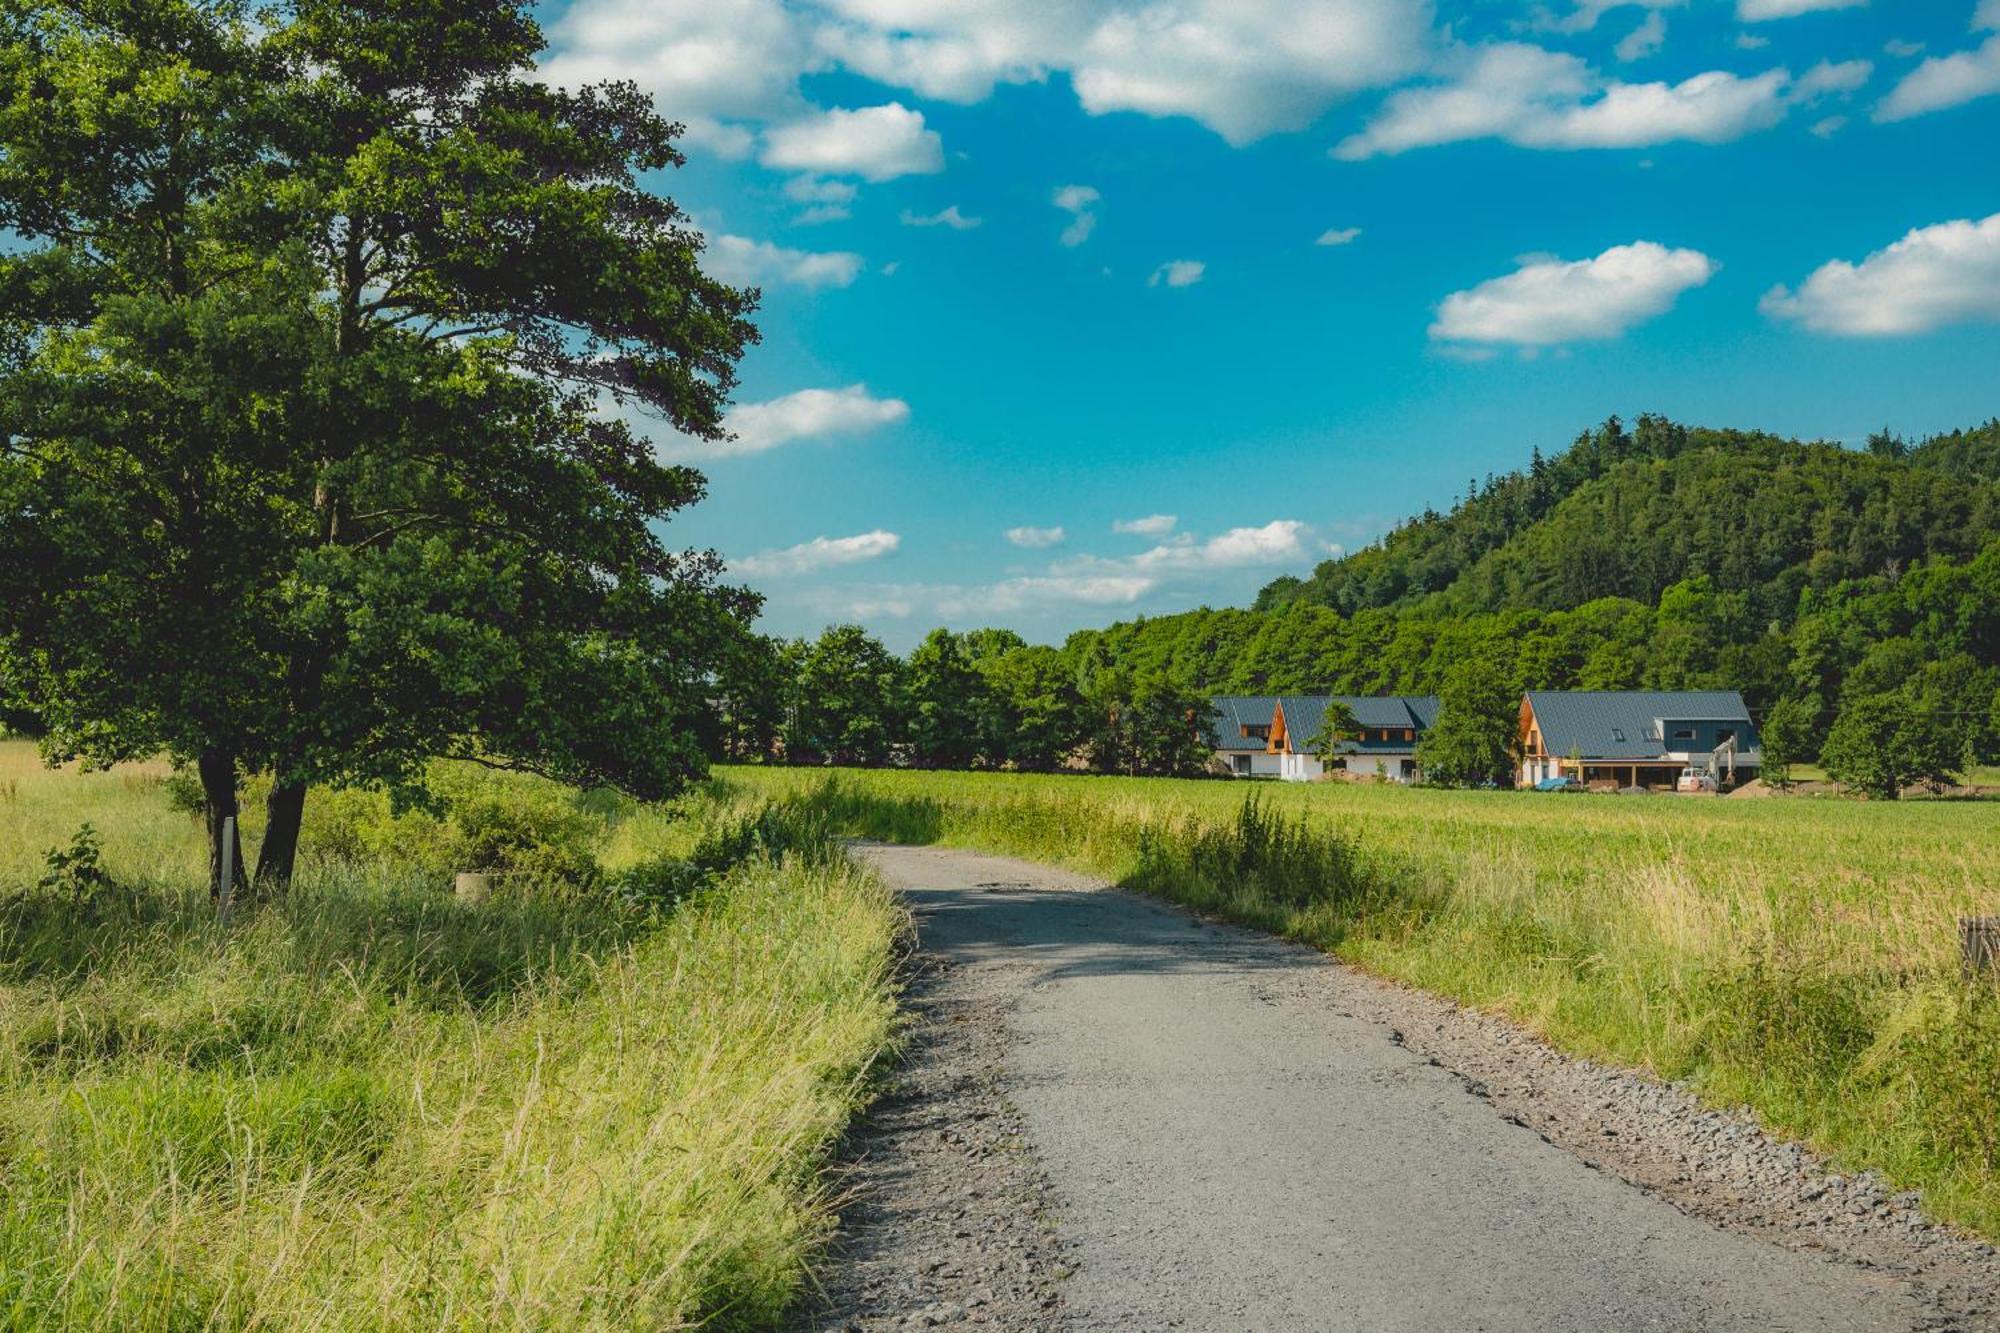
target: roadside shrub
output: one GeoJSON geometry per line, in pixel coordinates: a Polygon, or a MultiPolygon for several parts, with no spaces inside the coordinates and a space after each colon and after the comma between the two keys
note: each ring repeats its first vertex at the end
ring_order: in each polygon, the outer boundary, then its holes
{"type": "Polygon", "coordinates": [[[361,790],[312,793],[305,826],[306,848],[314,855],[357,862],[381,862],[441,879],[459,871],[510,872],[537,883],[589,888],[601,882],[596,849],[608,826],[607,814],[585,806],[580,793],[525,775],[485,773],[440,763],[430,778],[431,806],[398,811],[385,793],[361,790]]]}
{"type": "Polygon", "coordinates": [[[195,772],[185,767],[176,767],[160,785],[170,809],[199,819],[206,813],[206,796],[198,776],[195,772]]]}
{"type": "Polygon", "coordinates": [[[67,848],[52,848],[45,854],[46,871],[36,886],[43,893],[66,898],[80,904],[89,903],[110,895],[116,888],[115,882],[102,863],[101,845],[94,827],[86,821],[78,829],[67,848]]]}
{"type": "Polygon", "coordinates": [[[1147,840],[1156,858],[1164,843],[1178,842],[1172,872],[1240,886],[1241,892],[1294,908],[1317,904],[1346,905],[1366,888],[1355,843],[1339,834],[1309,825],[1302,815],[1288,820],[1265,809],[1254,794],[1245,798],[1231,824],[1220,826],[1192,821],[1164,840],[1156,835],[1147,840]]]}

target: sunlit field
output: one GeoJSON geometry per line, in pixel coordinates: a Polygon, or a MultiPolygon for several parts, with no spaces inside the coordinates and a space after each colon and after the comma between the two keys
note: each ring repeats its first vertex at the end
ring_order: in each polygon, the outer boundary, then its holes
{"type": "MultiPolygon", "coordinates": [[[[871,836],[984,848],[1077,866],[1205,910],[1298,937],[1389,976],[1514,1016],[1569,1050],[1687,1080],[1716,1104],[1751,1104],[1771,1127],[1809,1140],[1851,1167],[1876,1166],[1903,1184],[1922,1187],[1935,1214],[2000,1235],[2000,984],[1962,980],[1956,929],[1960,915],[2000,914],[2000,806],[1986,801],[1871,803],[1835,799],[1628,797],[1426,790],[1367,784],[1291,784],[867,771],[839,773],[831,806],[841,827],[871,836]]],[[[727,780],[749,792],[795,791],[827,780],[819,771],[736,768],[727,780]]]]}
{"type": "Polygon", "coordinates": [[[469,820],[391,819],[381,797],[315,795],[300,878],[287,898],[218,925],[207,899],[198,825],[173,804],[165,767],[49,773],[23,743],[0,743],[0,1309],[8,1326],[91,1329],[768,1327],[796,1295],[830,1220],[820,1170],[896,1029],[890,958],[903,918],[890,896],[806,827],[784,857],[776,822],[707,795],[652,808],[523,779],[445,772],[469,820]],[[503,831],[513,864],[539,867],[477,907],[454,901],[450,860],[503,831]],[[68,845],[84,821],[101,834],[103,879],[43,882],[48,849],[68,845]]]}

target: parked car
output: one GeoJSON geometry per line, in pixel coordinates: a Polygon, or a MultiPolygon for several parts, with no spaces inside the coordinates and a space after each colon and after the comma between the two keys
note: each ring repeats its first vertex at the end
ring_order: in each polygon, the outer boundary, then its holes
{"type": "Polygon", "coordinates": [[[1554,776],[1535,783],[1534,790],[1542,792],[1580,792],[1585,790],[1585,785],[1577,778],[1570,776],[1554,776]]]}

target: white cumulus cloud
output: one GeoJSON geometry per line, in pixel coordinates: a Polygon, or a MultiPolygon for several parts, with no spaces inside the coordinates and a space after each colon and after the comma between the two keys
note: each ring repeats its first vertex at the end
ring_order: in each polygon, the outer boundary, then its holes
{"type": "Polygon", "coordinates": [[[549,25],[552,53],[542,68],[543,76],[560,87],[629,79],[654,96],[669,115],[686,123],[690,144],[736,157],[748,152],[753,136],[740,122],[786,115],[804,107],[796,92],[797,79],[810,54],[808,38],[781,0],[706,0],[698,5],[660,3],[656,0],[578,0],[549,25]]]}
{"type": "Polygon", "coordinates": [[[1593,30],[1605,14],[1624,8],[1640,8],[1648,11],[1681,7],[1687,0],[1574,0],[1574,4],[1567,14],[1559,14],[1550,10],[1546,4],[1537,4],[1531,12],[1526,26],[1540,30],[1572,34],[1593,30]]]}
{"type": "Polygon", "coordinates": [[[794,440],[860,432],[907,421],[910,412],[907,403],[898,398],[878,398],[870,394],[863,383],[836,389],[815,388],[798,391],[767,402],[739,406],[729,413],[724,425],[738,437],[731,452],[759,452],[794,440]]]}
{"type": "Polygon", "coordinates": [[[1815,332],[1865,336],[1909,335],[1964,322],[2000,322],[2000,212],[1978,221],[1962,219],[1914,229],[1901,239],[1855,264],[1840,260],[1829,261],[1807,277],[1795,292],[1779,286],[1765,296],[1759,308],[1774,318],[1797,321],[1815,332]]]}
{"type": "Polygon", "coordinates": [[[924,228],[942,226],[952,230],[968,230],[982,226],[983,218],[965,216],[957,205],[953,204],[938,212],[926,215],[919,215],[908,209],[902,211],[900,218],[903,225],[924,228]]]}
{"type": "Polygon", "coordinates": [[[1617,337],[1630,328],[1669,309],[1682,292],[1706,283],[1718,267],[1708,256],[1690,249],[1670,249],[1650,241],[1615,246],[1587,260],[1534,259],[1509,274],[1450,295],[1441,304],[1429,335],[1441,341],[1480,344],[1506,344],[1529,348],[1617,337]]]}
{"type": "Polygon", "coordinates": [[[1062,544],[1066,536],[1065,529],[1061,526],[1044,527],[1019,526],[1006,530],[1005,537],[1013,545],[1028,549],[1046,549],[1062,544]]]}
{"type": "Polygon", "coordinates": [[[736,573],[751,577],[787,577],[814,573],[822,570],[875,560],[894,553],[900,546],[900,535],[884,530],[875,531],[839,538],[819,537],[792,547],[763,551],[736,561],[732,567],[736,573]]]}
{"type": "Polygon", "coordinates": [[[784,193],[789,200],[809,205],[796,220],[808,224],[842,220],[850,216],[850,206],[859,189],[851,182],[809,176],[795,176],[785,184],[784,193]]]}
{"type": "Polygon", "coordinates": [[[1130,564],[1142,571],[1174,570],[1179,571],[1252,567],[1295,562],[1308,558],[1308,526],[1301,521],[1282,518],[1257,527],[1238,527],[1204,541],[1186,535],[1154,547],[1131,558],[1130,564]]]}
{"type": "Polygon", "coordinates": [[[1862,7],[1869,0],[1738,0],[1737,17],[1744,22],[1759,22],[1794,17],[1812,12],[1862,7]]]}
{"type": "Polygon", "coordinates": [[[733,457],[759,453],[800,440],[858,434],[908,420],[908,403],[896,398],[881,398],[871,395],[863,383],[839,388],[810,388],[763,402],[738,405],[728,412],[722,425],[736,438],[720,441],[708,441],[677,435],[661,444],[661,455],[681,459],[733,457]]]}
{"type": "Polygon", "coordinates": [[[1651,10],[1638,25],[1616,44],[1613,52],[1621,62],[1630,62],[1642,59],[1655,53],[1664,45],[1667,33],[1666,19],[1659,10],[1651,10]]]}
{"type": "Polygon", "coordinates": [[[1061,245],[1072,248],[1082,244],[1091,235],[1097,220],[1095,205],[1102,199],[1099,191],[1092,186],[1073,184],[1059,187],[1052,193],[1051,202],[1054,207],[1071,215],[1071,220],[1059,237],[1061,245]]]}
{"type": "Polygon", "coordinates": [[[1525,148],[1564,149],[1641,147],[1680,140],[1708,143],[1725,142],[1778,123],[1786,113],[1789,76],[1782,68],[1750,77],[1712,70],[1675,83],[1607,81],[1579,57],[1523,43],[1500,43],[1461,54],[1455,79],[1392,93],[1370,123],[1335,147],[1334,156],[1351,161],[1454,142],[1495,137],[1525,148]]]}
{"type": "Polygon", "coordinates": [[[856,109],[831,108],[766,131],[760,160],[766,167],[830,175],[855,175],[872,182],[944,170],[941,138],[926,126],[922,112],[893,103],[856,109]]]}
{"type": "Polygon", "coordinates": [[[1132,110],[1154,116],[1188,116],[1211,128],[1232,144],[1242,144],[1272,133],[1306,128],[1333,103],[1356,92],[1388,85],[1419,68],[1431,40],[1429,6],[1404,0],[1154,0],[1140,5],[1111,5],[1077,51],[1067,54],[1073,84],[1085,109],[1094,114],[1132,110]]]}
{"type": "Polygon", "coordinates": [[[1361,227],[1348,227],[1346,228],[1330,228],[1322,233],[1315,241],[1315,245],[1325,247],[1338,247],[1350,244],[1359,238],[1362,233],[1361,227]]]}
{"type": "Polygon", "coordinates": [[[932,591],[931,601],[938,614],[948,617],[1004,614],[1062,604],[1079,604],[1098,607],[1129,605],[1156,587],[1158,581],[1144,576],[1123,574],[1047,574],[1016,577],[977,587],[942,587],[932,591]]]}
{"type": "Polygon", "coordinates": [[[851,286],[865,263],[860,255],[850,252],[810,252],[738,236],[724,234],[709,239],[704,257],[704,266],[712,276],[733,285],[754,286],[782,283],[809,288],[851,286]]]}
{"type": "Polygon", "coordinates": [[[1154,514],[1138,518],[1114,521],[1111,528],[1115,533],[1156,537],[1163,536],[1173,531],[1177,523],[1177,516],[1169,514],[1154,514]]]}
{"type": "MultiPolygon", "coordinates": [[[[1875,110],[1876,121],[1893,122],[1953,107],[2000,92],[2000,33],[1973,49],[1925,60],[1904,76],[1875,110]]],[[[1981,16],[1989,26],[2000,26],[2000,12],[1988,18],[1982,9],[1981,16]]]]}
{"type": "Polygon", "coordinates": [[[1844,62],[1821,61],[1798,78],[1789,91],[1789,99],[1797,103],[1807,103],[1826,97],[1852,94],[1862,88],[1872,76],[1874,67],[1871,61],[1858,59],[1844,62]]]}
{"type": "Polygon", "coordinates": [[[551,25],[550,76],[566,83],[629,77],[658,97],[664,110],[713,140],[732,132],[738,153],[750,145],[743,122],[778,123],[804,110],[798,82],[807,74],[843,69],[926,98],[969,104],[985,99],[997,84],[1038,82],[1063,74],[1090,114],[1130,111],[1157,117],[1189,117],[1236,144],[1309,126],[1334,103],[1360,92],[1387,87],[1423,67],[1436,40],[1430,0],[1071,0],[1029,5],[1015,0],[706,0],[702,5],[654,0],[575,0],[551,25]]]}
{"type": "Polygon", "coordinates": [[[1148,286],[1164,285],[1171,288],[1181,288],[1191,286],[1201,281],[1205,273],[1205,262],[1196,260],[1180,259],[1161,264],[1148,279],[1148,286]]]}

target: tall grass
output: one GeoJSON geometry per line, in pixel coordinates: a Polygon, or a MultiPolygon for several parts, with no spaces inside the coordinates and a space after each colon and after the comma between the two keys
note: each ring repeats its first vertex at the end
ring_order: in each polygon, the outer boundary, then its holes
{"type": "Polygon", "coordinates": [[[891,958],[904,921],[890,894],[836,853],[820,820],[711,793],[669,809],[501,783],[488,795],[530,807],[560,797],[581,821],[507,816],[504,825],[585,829],[604,872],[585,887],[540,875],[478,907],[461,906],[421,849],[449,828],[408,823],[406,845],[381,831],[387,807],[326,802],[321,832],[381,840],[373,854],[311,850],[290,895],[227,926],[217,924],[202,888],[199,834],[159,790],[164,773],[82,775],[36,771],[16,747],[0,747],[0,923],[0,1324],[83,1329],[769,1327],[797,1293],[829,1217],[819,1172],[896,1028],[891,958]],[[114,891],[82,897],[35,889],[43,848],[60,844],[85,817],[100,830],[114,891]]]}
{"type": "MultiPolygon", "coordinates": [[[[2000,1237],[2000,986],[1960,978],[1956,917],[2000,911],[2000,808],[1990,804],[1584,797],[1335,784],[1246,786],[1221,782],[867,772],[842,774],[815,798],[841,830],[890,840],[954,844],[1062,863],[1327,949],[1386,975],[1514,1016],[1569,1050],[1687,1081],[1717,1104],[1751,1104],[1773,1129],[1808,1140],[1851,1168],[1871,1167],[1924,1192],[1934,1214],[2000,1237]]],[[[822,777],[794,770],[736,769],[728,780],[747,792],[813,791],[822,777]]]]}

